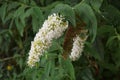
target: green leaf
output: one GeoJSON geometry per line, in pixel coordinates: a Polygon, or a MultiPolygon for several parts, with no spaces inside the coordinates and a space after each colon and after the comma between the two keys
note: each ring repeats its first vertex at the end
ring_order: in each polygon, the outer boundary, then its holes
{"type": "Polygon", "coordinates": [[[73,26],[76,27],[75,13],[73,9],[71,9],[73,8],[66,4],[59,4],[53,9],[52,9],[51,13],[59,13],[65,17],[68,21],[70,21],[73,26]]]}
{"type": "Polygon", "coordinates": [[[41,9],[38,7],[33,7],[32,10],[33,8],[32,17],[32,27],[34,32],[37,32],[42,25],[44,20],[44,19],[41,9]]]}
{"type": "Polygon", "coordinates": [[[23,36],[24,28],[25,27],[24,24],[22,24],[21,20],[17,18],[16,17],[15,22],[16,26],[18,31],[19,31],[20,35],[23,36]]]}
{"type": "Polygon", "coordinates": [[[10,35],[13,37],[14,37],[15,41],[21,50],[23,48],[23,44],[22,40],[20,36],[15,36],[15,33],[11,30],[9,30],[10,35]]]}
{"type": "Polygon", "coordinates": [[[41,9],[44,13],[44,17],[47,18],[53,8],[57,5],[63,2],[57,1],[54,2],[44,7],[41,7],[41,9]]]}
{"type": "Polygon", "coordinates": [[[20,4],[16,2],[11,2],[7,4],[7,8],[6,12],[7,10],[7,15],[5,17],[5,22],[9,21],[12,17],[13,19],[14,13],[16,10],[14,9],[18,9],[17,8],[20,4]]]}
{"type": "Polygon", "coordinates": [[[82,79],[83,80],[94,80],[92,73],[90,69],[86,68],[87,69],[83,69],[81,72],[81,75],[80,75],[82,79]]]}
{"type": "Polygon", "coordinates": [[[115,7],[111,5],[109,5],[104,8],[102,9],[104,10],[103,14],[109,24],[116,26],[120,26],[120,13],[119,9],[118,9],[115,7]]]}
{"type": "Polygon", "coordinates": [[[62,49],[60,45],[61,44],[57,44],[59,43],[54,41],[53,40],[52,45],[48,50],[48,52],[51,52],[62,51],[62,49]]]}
{"type": "Polygon", "coordinates": [[[44,5],[44,1],[46,0],[40,0],[41,5],[44,5]]]}
{"type": "Polygon", "coordinates": [[[99,62],[99,65],[104,68],[109,70],[113,72],[111,73],[116,73],[118,71],[117,67],[113,64],[105,62],[99,62]]]}
{"type": "Polygon", "coordinates": [[[112,42],[114,39],[119,38],[117,36],[113,36],[109,38],[106,44],[106,46],[109,46],[112,42]]]}
{"type": "Polygon", "coordinates": [[[102,26],[98,28],[97,35],[100,36],[98,35],[102,36],[106,34],[104,33],[114,33],[114,27],[112,26],[106,25],[102,25],[102,26]]]}
{"type": "Polygon", "coordinates": [[[5,18],[6,14],[7,4],[3,4],[0,8],[0,16],[1,18],[3,23],[5,23],[5,18]]]}
{"type": "Polygon", "coordinates": [[[33,10],[32,8],[31,8],[27,10],[24,14],[25,17],[28,17],[32,14],[33,10]]]}
{"type": "Polygon", "coordinates": [[[103,0],[85,0],[83,1],[91,5],[92,7],[95,11],[100,12],[100,8],[102,4],[103,0]]]}
{"type": "Polygon", "coordinates": [[[100,62],[102,59],[100,55],[96,50],[94,47],[93,49],[93,47],[90,43],[86,42],[85,52],[86,50],[88,54],[94,57],[94,58],[99,60],[100,62]]]}
{"type": "Polygon", "coordinates": [[[26,6],[21,6],[15,11],[14,16],[15,18],[21,16],[21,13],[22,15],[25,11],[26,6]]]}
{"type": "Polygon", "coordinates": [[[103,0],[89,0],[91,4],[95,10],[95,11],[100,12],[100,8],[102,4],[103,0]]]}
{"type": "Polygon", "coordinates": [[[97,22],[96,17],[91,7],[87,4],[83,2],[81,2],[81,3],[75,6],[74,9],[75,7],[75,12],[79,15],[82,20],[83,18],[83,20],[86,24],[88,28],[90,33],[90,37],[92,37],[91,43],[92,42],[95,40],[97,29],[97,22]]]}
{"type": "Polygon", "coordinates": [[[24,15],[26,6],[20,6],[16,11],[14,14],[14,19],[17,29],[19,32],[22,37],[23,35],[23,34],[25,26],[25,16],[24,15]]]}
{"type": "Polygon", "coordinates": [[[13,14],[15,13],[12,12],[8,14],[5,18],[5,22],[6,22],[13,18],[13,14]]]}
{"type": "Polygon", "coordinates": [[[14,10],[15,9],[19,6],[20,6],[20,3],[16,2],[10,2],[8,5],[7,10],[10,11],[14,10]]]}
{"type": "Polygon", "coordinates": [[[51,70],[53,64],[51,63],[54,63],[50,60],[46,63],[45,72],[46,77],[49,77],[51,70]]]}
{"type": "Polygon", "coordinates": [[[4,75],[0,74],[0,78],[4,75]]]}
{"type": "Polygon", "coordinates": [[[61,64],[63,67],[65,71],[66,71],[70,78],[70,80],[76,80],[75,77],[75,73],[74,68],[70,60],[68,59],[66,59],[66,60],[62,58],[61,61],[62,63],[61,64]]]}

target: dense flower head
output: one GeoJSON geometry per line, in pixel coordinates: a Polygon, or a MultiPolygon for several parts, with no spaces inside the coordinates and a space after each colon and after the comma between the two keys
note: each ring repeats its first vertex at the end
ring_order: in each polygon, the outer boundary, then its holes
{"type": "Polygon", "coordinates": [[[87,38],[87,36],[86,36],[83,38],[77,35],[73,40],[73,46],[71,52],[71,54],[69,56],[72,61],[74,61],[78,59],[79,59],[79,58],[82,54],[84,46],[84,44],[87,38]]]}
{"type": "Polygon", "coordinates": [[[28,62],[27,62],[30,67],[31,67],[35,66],[36,62],[39,62],[41,54],[42,56],[43,54],[51,45],[52,40],[55,39],[59,38],[68,27],[68,21],[64,21],[64,19],[62,15],[60,15],[53,13],[55,14],[53,14],[49,16],[48,15],[48,19],[44,21],[42,28],[40,29],[39,30],[34,39],[35,40],[31,42],[31,48],[29,52],[28,62]]]}

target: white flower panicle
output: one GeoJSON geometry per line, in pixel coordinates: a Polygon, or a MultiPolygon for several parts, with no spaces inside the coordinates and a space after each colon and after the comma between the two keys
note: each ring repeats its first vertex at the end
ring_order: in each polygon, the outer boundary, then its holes
{"type": "Polygon", "coordinates": [[[87,36],[84,37],[86,38],[81,38],[81,37],[77,35],[73,40],[74,42],[73,41],[73,46],[71,52],[71,54],[69,56],[72,61],[74,61],[78,59],[80,59],[78,58],[82,55],[83,47],[84,49],[84,44],[87,38],[87,36]]]}
{"type": "Polygon", "coordinates": [[[31,48],[29,52],[28,62],[27,62],[30,67],[36,66],[35,65],[37,61],[38,63],[40,59],[39,58],[45,51],[46,50],[51,46],[51,43],[53,39],[55,39],[59,38],[68,27],[68,21],[63,21],[64,19],[61,15],[59,16],[58,14],[54,14],[47,17],[49,18],[46,20],[45,21],[43,24],[42,28],[40,29],[39,30],[39,31],[36,35],[34,39],[35,40],[31,42],[31,48]]]}

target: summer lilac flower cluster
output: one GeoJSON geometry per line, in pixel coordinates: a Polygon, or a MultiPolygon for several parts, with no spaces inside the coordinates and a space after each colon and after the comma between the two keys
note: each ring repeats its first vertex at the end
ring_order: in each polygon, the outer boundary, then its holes
{"type": "Polygon", "coordinates": [[[39,30],[39,31],[36,35],[34,39],[35,40],[31,42],[31,48],[29,52],[28,62],[27,60],[27,62],[28,66],[32,67],[35,66],[36,63],[39,62],[40,58],[40,56],[42,56],[45,51],[46,50],[50,47],[53,39],[55,39],[59,38],[68,27],[68,21],[64,21],[64,20],[63,16],[57,14],[53,14],[47,17],[49,18],[46,20],[45,21],[43,24],[42,28],[40,29],[39,30]]]}
{"type": "Polygon", "coordinates": [[[84,44],[87,38],[87,36],[84,37],[86,38],[81,38],[81,37],[77,35],[73,40],[74,42],[73,41],[73,46],[71,52],[71,54],[69,56],[72,61],[74,61],[78,59],[79,59],[79,58],[82,54],[84,46],[84,44]]]}

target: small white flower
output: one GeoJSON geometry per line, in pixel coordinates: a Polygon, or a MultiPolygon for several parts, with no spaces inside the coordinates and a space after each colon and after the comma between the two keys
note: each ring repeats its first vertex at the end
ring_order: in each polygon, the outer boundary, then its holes
{"type": "Polygon", "coordinates": [[[81,37],[77,35],[73,40],[74,42],[73,41],[73,46],[71,52],[71,54],[69,56],[72,61],[74,61],[78,59],[80,59],[78,58],[82,55],[83,47],[84,49],[84,44],[87,38],[87,35],[85,38],[81,38],[81,37]]]}
{"type": "Polygon", "coordinates": [[[55,39],[59,38],[68,27],[68,23],[67,21],[63,21],[64,18],[60,15],[60,17],[58,14],[54,14],[50,16],[48,16],[48,19],[44,21],[46,22],[43,23],[43,25],[41,29],[39,29],[39,31],[36,35],[34,39],[35,40],[31,42],[31,48],[29,52],[28,62],[27,62],[30,67],[36,66],[35,65],[37,61],[38,63],[40,59],[39,58],[45,51],[46,50],[51,46],[51,43],[53,39],[55,39]]]}

